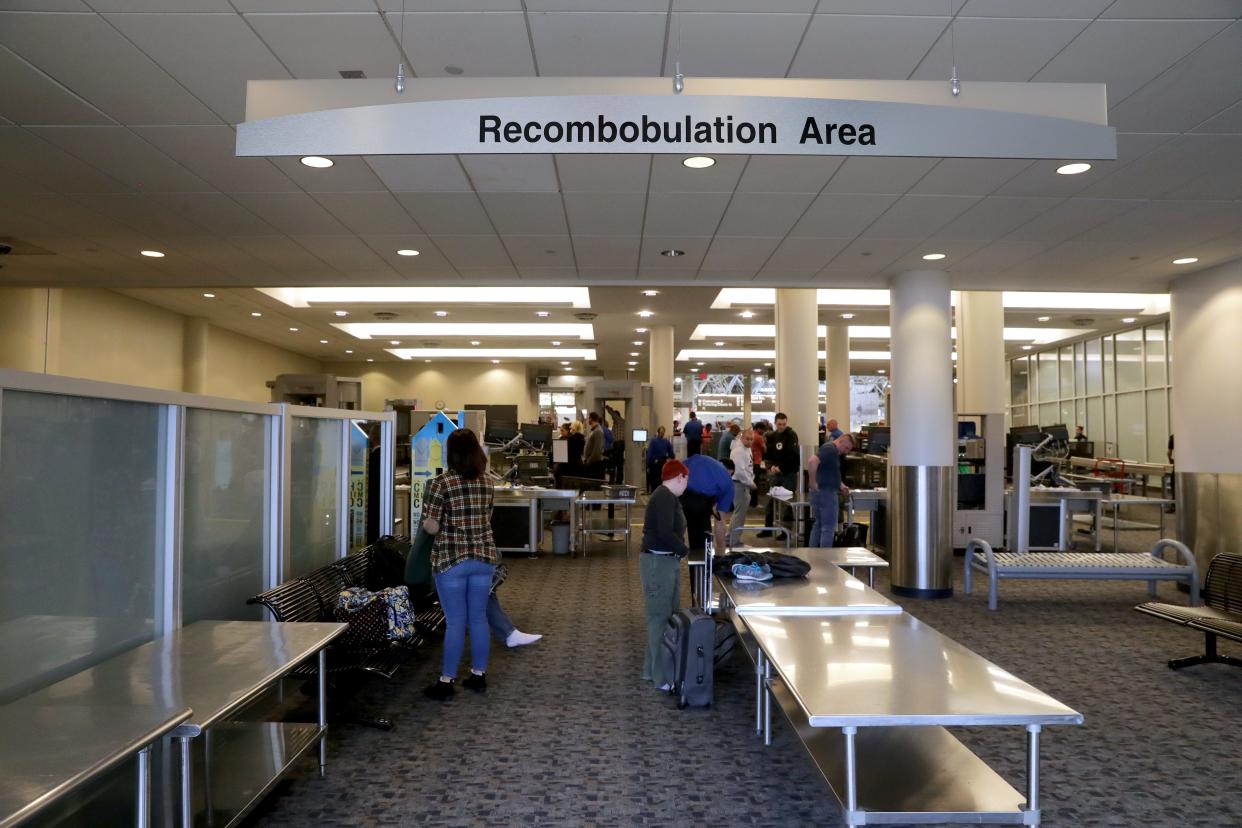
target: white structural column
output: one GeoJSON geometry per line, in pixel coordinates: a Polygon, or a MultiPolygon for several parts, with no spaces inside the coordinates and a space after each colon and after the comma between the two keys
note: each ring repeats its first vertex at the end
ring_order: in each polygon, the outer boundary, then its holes
{"type": "Polygon", "coordinates": [[[777,289],[775,303],[775,336],[776,404],[778,411],[786,413],[790,425],[797,433],[803,446],[813,447],[818,428],[818,378],[817,295],[815,289],[777,289]]]}
{"type": "Polygon", "coordinates": [[[183,390],[190,393],[206,394],[206,380],[208,372],[207,360],[209,331],[209,324],[205,318],[195,317],[186,317],[183,329],[183,390]]]}
{"type": "Polygon", "coordinates": [[[672,326],[666,325],[653,326],[649,333],[649,377],[652,388],[652,404],[650,428],[650,437],[654,438],[656,428],[662,424],[671,438],[674,415],[674,334],[672,326]]]}
{"type": "Polygon", "coordinates": [[[1007,398],[1005,385],[1004,346],[1003,331],[1004,327],[1003,294],[999,291],[963,291],[958,294],[957,311],[957,410],[964,413],[981,414],[1004,414],[1007,398]]]}
{"type": "Polygon", "coordinates": [[[826,382],[825,419],[837,419],[841,431],[852,432],[851,415],[849,341],[849,327],[844,325],[827,325],[825,340],[825,378],[826,382]]]}
{"type": "Polygon", "coordinates": [[[753,371],[744,375],[743,381],[742,420],[741,424],[743,429],[748,428],[752,425],[753,421],[752,405],[753,371]]]}
{"type": "Polygon", "coordinates": [[[951,478],[956,460],[951,351],[950,284],[947,272],[928,270],[902,273],[892,279],[890,308],[892,400],[889,464],[889,535],[892,587],[899,594],[926,597],[951,596],[952,527],[951,478]]]}
{"type": "Polygon", "coordinates": [[[1203,575],[1212,556],[1222,552],[1237,552],[1237,539],[1242,536],[1242,440],[1242,373],[1236,364],[1242,345],[1242,258],[1174,280],[1171,292],[1171,425],[1174,434],[1178,536],[1195,553],[1203,575]]]}

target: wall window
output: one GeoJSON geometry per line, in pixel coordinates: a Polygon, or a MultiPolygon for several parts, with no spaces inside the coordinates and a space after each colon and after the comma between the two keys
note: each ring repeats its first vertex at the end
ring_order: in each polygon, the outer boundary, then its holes
{"type": "Polygon", "coordinates": [[[1119,332],[1115,337],[1116,356],[1117,388],[1119,392],[1141,390],[1144,386],[1143,361],[1143,335],[1141,330],[1119,332]]]}
{"type": "Polygon", "coordinates": [[[1025,357],[1011,361],[1011,379],[1010,386],[1011,390],[1010,399],[1012,406],[1024,406],[1030,401],[1029,394],[1029,360],[1025,357]]]}
{"type": "Polygon", "coordinates": [[[1165,353],[1166,332],[1164,324],[1147,327],[1144,331],[1145,344],[1146,387],[1165,386],[1168,381],[1165,353]]]}

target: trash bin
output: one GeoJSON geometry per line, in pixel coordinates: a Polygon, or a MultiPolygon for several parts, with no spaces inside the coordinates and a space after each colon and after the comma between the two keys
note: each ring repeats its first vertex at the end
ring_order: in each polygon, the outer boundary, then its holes
{"type": "Polygon", "coordinates": [[[552,548],[553,554],[560,555],[568,555],[570,551],[570,525],[568,521],[552,521],[550,524],[552,536],[552,548]]]}

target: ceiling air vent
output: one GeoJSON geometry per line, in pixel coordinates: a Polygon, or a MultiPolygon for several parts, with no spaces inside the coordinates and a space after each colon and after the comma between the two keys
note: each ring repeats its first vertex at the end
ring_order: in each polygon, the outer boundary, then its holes
{"type": "Polygon", "coordinates": [[[353,69],[355,70],[339,70],[340,77],[344,79],[365,79],[367,74],[362,70],[353,69]]]}
{"type": "Polygon", "coordinates": [[[598,317],[597,313],[585,312],[577,312],[573,314],[574,318],[584,322],[594,321],[598,317]]]}
{"type": "Polygon", "coordinates": [[[1093,325],[1096,321],[1094,318],[1082,317],[1071,318],[1071,322],[1075,325],[1081,327],[1085,327],[1093,325]]]}
{"type": "Polygon", "coordinates": [[[395,319],[399,316],[397,313],[388,311],[378,311],[373,313],[374,317],[382,321],[390,321],[395,319]]]}
{"type": "Polygon", "coordinates": [[[422,343],[423,347],[432,348],[436,348],[440,347],[441,342],[432,340],[430,341],[423,341],[422,343]]]}

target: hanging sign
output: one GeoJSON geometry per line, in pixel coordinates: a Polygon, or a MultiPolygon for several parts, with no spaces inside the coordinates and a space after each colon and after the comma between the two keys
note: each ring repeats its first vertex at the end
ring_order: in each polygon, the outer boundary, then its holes
{"type": "Polygon", "coordinates": [[[1084,159],[1116,158],[1115,130],[1107,125],[1104,87],[1100,84],[965,83],[960,97],[950,95],[947,82],[909,81],[830,81],[701,79],[687,82],[685,94],[673,94],[668,80],[627,78],[413,79],[401,95],[386,81],[251,81],[248,86],[247,121],[237,127],[238,156],[607,153],[831,155],[1084,159]]]}

